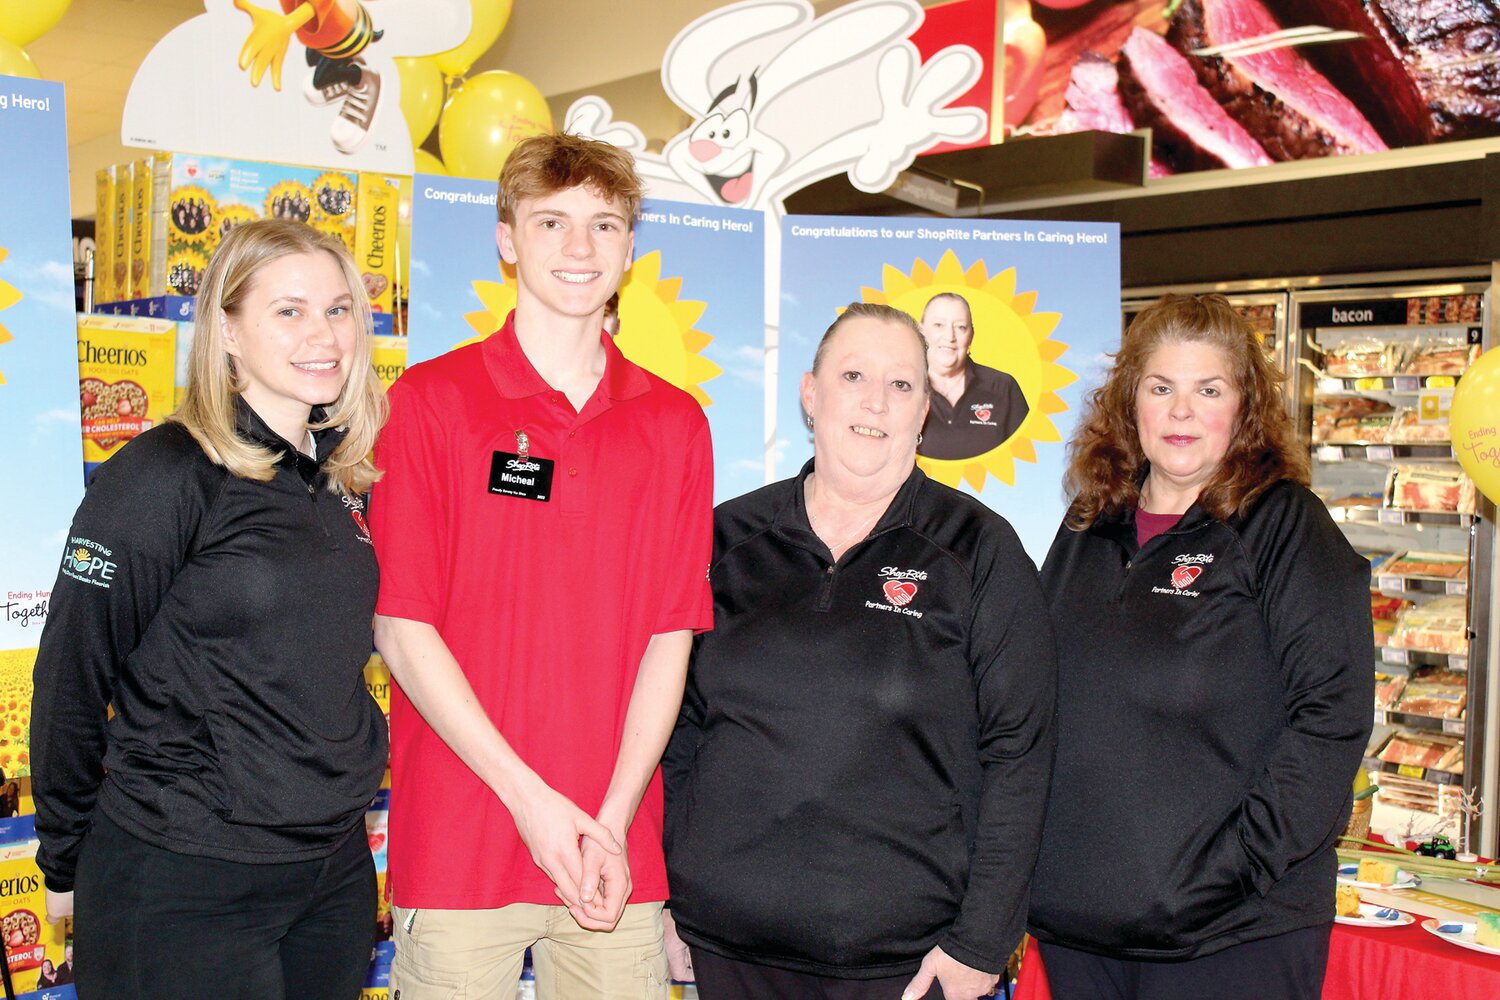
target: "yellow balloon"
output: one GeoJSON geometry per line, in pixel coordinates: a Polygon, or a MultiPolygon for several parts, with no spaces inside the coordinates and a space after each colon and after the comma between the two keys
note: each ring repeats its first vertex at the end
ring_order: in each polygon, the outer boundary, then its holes
{"type": "Polygon", "coordinates": [[[418,148],[414,150],[414,173],[428,174],[447,175],[448,171],[442,161],[426,150],[418,148]]]}
{"type": "Polygon", "coordinates": [[[1449,421],[1452,445],[1461,466],[1482,493],[1492,501],[1500,501],[1500,350],[1491,350],[1484,353],[1461,378],[1452,398],[1449,421]]]}
{"type": "Polygon", "coordinates": [[[550,132],[553,128],[550,110],[541,93],[524,77],[505,71],[490,71],[469,78],[452,92],[439,123],[438,129],[443,161],[453,176],[495,180],[514,145],[528,136],[550,132]]]}
{"type": "Polygon", "coordinates": [[[19,46],[24,46],[39,38],[55,26],[70,6],[71,0],[0,0],[0,38],[8,40],[19,46]]]}
{"type": "Polygon", "coordinates": [[[0,75],[41,79],[41,74],[28,54],[18,45],[0,36],[0,75]]]}
{"type": "Polygon", "coordinates": [[[454,48],[438,54],[433,57],[439,69],[447,76],[460,76],[466,73],[478,57],[482,55],[495,43],[507,22],[511,12],[512,0],[470,0],[472,20],[470,33],[464,41],[454,48]]]}
{"type": "Polygon", "coordinates": [[[413,146],[418,146],[425,141],[436,123],[441,112],[444,95],[443,75],[432,58],[411,58],[399,57],[394,60],[401,83],[401,110],[408,125],[413,146]]]}

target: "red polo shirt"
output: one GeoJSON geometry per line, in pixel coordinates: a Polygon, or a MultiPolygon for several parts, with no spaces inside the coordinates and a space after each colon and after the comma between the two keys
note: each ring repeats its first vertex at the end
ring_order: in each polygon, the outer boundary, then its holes
{"type": "MultiPolygon", "coordinates": [[[[580,413],[541,378],[519,347],[512,316],[495,336],[408,369],[390,392],[392,413],[375,452],[385,475],[372,493],[369,521],[381,567],[379,614],[431,623],[445,640],[485,709],[512,747],[547,783],[592,815],[598,811],[612,774],[640,659],[652,634],[712,626],[712,600],[705,574],[711,552],[712,461],[708,422],[692,397],[627,361],[605,334],[606,372],[580,413]],[[554,462],[550,499],[540,502],[490,491],[493,453],[516,453],[516,430],[527,433],[531,456],[554,462]]],[[[393,684],[391,708],[392,783],[389,866],[394,899],[401,906],[456,909],[496,907],[516,902],[557,904],[551,881],[534,864],[503,804],[440,739],[393,684]]],[[[627,839],[636,903],[668,897],[661,845],[662,800],[659,772],[650,783],[627,839]]]]}

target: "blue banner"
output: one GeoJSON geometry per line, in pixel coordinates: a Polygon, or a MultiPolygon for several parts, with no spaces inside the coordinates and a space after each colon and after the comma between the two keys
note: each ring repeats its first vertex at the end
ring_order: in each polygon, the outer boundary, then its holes
{"type": "MultiPolygon", "coordinates": [[[[0,76],[0,214],[0,429],[0,509],[6,512],[6,529],[0,535],[0,684],[23,684],[28,702],[30,669],[65,544],[67,529],[83,490],[77,351],[64,96],[60,83],[0,76]]],[[[0,767],[14,777],[19,758],[6,765],[0,751],[0,767]]]]}
{"type": "MultiPolygon", "coordinates": [[[[619,347],[627,357],[694,396],[704,407],[714,436],[716,501],[733,497],[764,484],[764,215],[756,211],[662,201],[646,201],[636,228],[635,261],[621,285],[619,347]]],[[[514,269],[501,264],[496,246],[495,182],[417,175],[413,188],[408,364],[414,364],[490,334],[501,325],[516,300],[514,269]]]]}
{"type": "MultiPolygon", "coordinates": [[[[961,296],[970,315],[968,332],[956,342],[959,364],[968,377],[948,380],[952,400],[935,392],[918,462],[931,477],[974,495],[1008,519],[1037,563],[1043,559],[1065,511],[1062,484],[1066,463],[1065,449],[1087,390],[1097,385],[1119,340],[1119,232],[1115,224],[792,216],[782,219],[782,272],[775,478],[793,475],[813,450],[801,413],[798,385],[821,335],[845,305],[858,301],[889,304],[921,319],[935,295],[952,304],[961,296]]],[[[935,388],[943,367],[940,348],[931,349],[928,358],[935,388]]]]}

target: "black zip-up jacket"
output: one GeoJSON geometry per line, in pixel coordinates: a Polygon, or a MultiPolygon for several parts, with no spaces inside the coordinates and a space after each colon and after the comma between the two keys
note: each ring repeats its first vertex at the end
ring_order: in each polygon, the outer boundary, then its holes
{"type": "MultiPolygon", "coordinates": [[[[371,626],[378,581],[375,558],[363,526],[363,499],[331,493],[319,465],[279,438],[240,400],[239,433],[283,452],[267,484],[236,478],[214,463],[182,426],[170,422],[144,432],[98,469],[73,520],[35,664],[32,746],[40,866],[52,891],[71,890],[79,848],[96,808],[146,843],[184,854],[251,863],[287,862],[325,857],[357,826],[379,785],[387,758],[386,722],[363,684],[362,669],[372,650],[371,626]]],[[[333,429],[316,435],[320,463],[343,435],[333,429]]]]}
{"type": "Polygon", "coordinates": [[[732,958],[826,976],[863,979],[912,973],[933,945],[974,969],[999,972],[1021,935],[1052,754],[1053,648],[1035,569],[1007,522],[978,503],[914,470],[871,533],[836,563],[809,525],[802,491],[812,462],[798,475],[717,507],[712,578],[716,629],[698,637],[681,718],[663,762],[667,799],[665,842],[674,918],[685,941],[732,958]]]}
{"type": "Polygon", "coordinates": [[[1272,487],[1242,519],[1217,522],[1196,505],[1171,529],[1137,549],[1134,513],[1101,519],[1083,532],[1061,528],[1041,572],[1053,618],[1059,660],[1058,749],[1041,852],[1032,889],[1030,928],[1040,940],[1118,958],[1191,959],[1235,944],[1332,921],[1336,862],[1333,845],[1348,816],[1352,782],[1372,726],[1373,656],[1368,563],[1354,552],[1317,498],[1300,485],[1284,482],[1272,487]]]}

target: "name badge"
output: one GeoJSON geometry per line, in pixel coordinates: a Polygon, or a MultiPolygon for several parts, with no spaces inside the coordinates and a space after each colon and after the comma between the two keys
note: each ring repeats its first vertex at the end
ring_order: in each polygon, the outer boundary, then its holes
{"type": "Polygon", "coordinates": [[[554,470],[554,461],[528,454],[524,457],[516,453],[494,451],[492,458],[488,489],[490,493],[543,502],[549,501],[554,470]]]}

